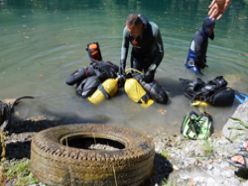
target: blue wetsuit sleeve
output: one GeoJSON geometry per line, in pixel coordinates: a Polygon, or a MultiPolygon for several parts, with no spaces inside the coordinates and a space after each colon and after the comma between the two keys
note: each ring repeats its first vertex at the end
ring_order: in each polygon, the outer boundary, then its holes
{"type": "Polygon", "coordinates": [[[121,49],[121,56],[120,63],[120,67],[124,68],[122,69],[124,70],[126,66],[126,61],[128,53],[129,44],[128,35],[129,34],[126,26],[123,31],[123,37],[121,49]]]}

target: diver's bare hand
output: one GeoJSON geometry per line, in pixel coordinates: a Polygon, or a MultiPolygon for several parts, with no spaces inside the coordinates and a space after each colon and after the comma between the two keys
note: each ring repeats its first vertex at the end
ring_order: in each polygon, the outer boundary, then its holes
{"type": "Polygon", "coordinates": [[[211,18],[218,20],[220,19],[230,4],[231,2],[231,0],[212,0],[211,4],[209,5],[209,9],[208,16],[211,18]]]}

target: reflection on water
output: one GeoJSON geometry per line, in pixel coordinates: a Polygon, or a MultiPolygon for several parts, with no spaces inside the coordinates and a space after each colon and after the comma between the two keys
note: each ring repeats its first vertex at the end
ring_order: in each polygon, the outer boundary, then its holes
{"type": "MultiPolygon", "coordinates": [[[[1,98],[12,97],[23,95],[34,95],[39,96],[31,108],[36,111],[40,108],[36,105],[42,105],[50,115],[63,116],[73,114],[83,118],[100,118],[109,123],[117,123],[121,125],[148,130],[157,130],[161,127],[165,127],[177,133],[184,115],[191,110],[190,103],[183,95],[178,79],[180,77],[191,79],[195,77],[184,69],[183,62],[186,56],[190,41],[194,33],[200,26],[207,13],[208,1],[193,0],[189,1],[181,0],[168,0],[152,1],[148,0],[138,1],[130,0],[126,1],[116,0],[101,1],[59,0],[42,1],[34,0],[0,0],[0,74],[1,98]],[[85,48],[88,42],[98,41],[101,47],[103,58],[118,64],[119,62],[122,31],[125,19],[130,12],[141,12],[159,25],[162,35],[165,48],[165,56],[158,70],[157,79],[170,94],[170,103],[164,106],[156,104],[148,109],[144,109],[129,100],[123,92],[111,100],[105,102],[98,107],[91,105],[86,101],[76,96],[73,88],[66,86],[64,81],[69,74],[76,69],[89,63],[85,48]]],[[[244,92],[248,92],[247,70],[248,66],[248,40],[246,36],[248,28],[248,3],[244,0],[232,1],[231,6],[220,21],[216,23],[216,39],[209,42],[208,59],[209,68],[205,70],[204,80],[212,79],[218,75],[223,75],[228,80],[231,87],[244,92]]],[[[232,108],[218,108],[208,107],[207,111],[214,116],[216,130],[218,130],[232,113],[238,104],[236,102],[232,108]]]]}

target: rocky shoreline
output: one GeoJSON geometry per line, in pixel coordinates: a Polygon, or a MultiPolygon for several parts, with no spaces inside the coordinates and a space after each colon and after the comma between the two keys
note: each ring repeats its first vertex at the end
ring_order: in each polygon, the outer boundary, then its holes
{"type": "MultiPolygon", "coordinates": [[[[206,140],[186,140],[181,137],[183,136],[175,136],[165,137],[167,134],[159,134],[154,137],[156,148],[156,152],[165,156],[172,166],[173,170],[169,175],[167,182],[168,185],[212,186],[244,186],[248,185],[248,172],[247,170],[243,173],[246,179],[241,178],[235,174],[236,168],[230,165],[227,160],[231,156],[237,153],[241,142],[248,137],[248,129],[233,120],[229,119],[223,128],[221,136],[213,136],[206,140]]],[[[238,118],[245,122],[248,122],[248,101],[238,107],[232,117],[234,118],[238,118]]],[[[161,172],[162,174],[164,170],[160,170],[157,165],[158,173],[157,178],[161,172]]]]}
{"type": "MultiPolygon", "coordinates": [[[[230,165],[227,160],[230,156],[236,154],[240,144],[248,135],[248,129],[243,126],[240,126],[236,121],[229,119],[223,129],[221,136],[212,136],[207,140],[186,140],[180,135],[176,135],[168,136],[168,133],[161,131],[153,135],[156,153],[154,173],[146,185],[153,186],[153,185],[160,186],[180,185],[197,186],[231,186],[243,186],[248,185],[248,180],[240,177],[235,174],[236,168],[230,165]]],[[[6,141],[7,149],[7,156],[9,160],[2,162],[0,167],[0,183],[5,182],[5,185],[10,186],[15,185],[15,179],[7,181],[4,175],[9,168],[20,161],[29,162],[30,154],[30,143],[32,135],[41,130],[53,126],[57,126],[60,121],[54,122],[46,122],[44,117],[31,119],[20,124],[18,128],[14,128],[8,132],[12,135],[7,135],[6,141]],[[36,121],[36,126],[32,131],[28,126],[36,121]]],[[[248,122],[248,101],[238,107],[232,117],[239,118],[243,121],[248,122]]],[[[33,186],[44,185],[40,183],[38,184],[28,184],[33,186]]],[[[248,176],[248,172],[245,172],[246,176],[248,176]]]]}

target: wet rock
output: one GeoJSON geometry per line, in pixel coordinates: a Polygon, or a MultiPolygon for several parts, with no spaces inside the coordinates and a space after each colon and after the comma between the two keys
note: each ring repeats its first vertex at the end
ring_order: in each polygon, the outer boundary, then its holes
{"type": "MultiPolygon", "coordinates": [[[[228,139],[233,142],[238,142],[248,136],[248,126],[246,127],[245,127],[238,122],[231,119],[229,119],[223,128],[222,132],[224,137],[228,139]]],[[[243,104],[239,105],[239,106],[235,112],[232,116],[234,118],[235,118],[239,119],[247,124],[248,124],[248,101],[243,104]]]]}

